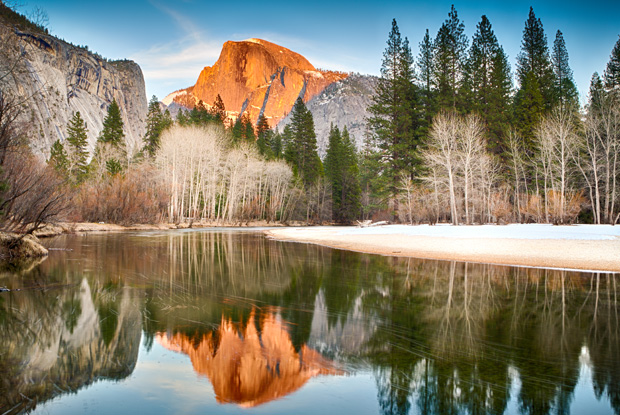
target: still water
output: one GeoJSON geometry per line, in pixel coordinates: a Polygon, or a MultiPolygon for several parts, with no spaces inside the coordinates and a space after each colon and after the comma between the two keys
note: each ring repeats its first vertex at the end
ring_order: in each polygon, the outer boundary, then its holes
{"type": "Polygon", "coordinates": [[[190,230],[61,236],[44,242],[56,249],[41,263],[4,267],[0,272],[0,285],[13,291],[0,293],[0,413],[77,414],[155,413],[160,414],[229,413],[283,414],[314,413],[375,414],[620,414],[620,331],[618,311],[620,276],[385,257],[341,251],[317,246],[273,241],[254,231],[190,230]]]}

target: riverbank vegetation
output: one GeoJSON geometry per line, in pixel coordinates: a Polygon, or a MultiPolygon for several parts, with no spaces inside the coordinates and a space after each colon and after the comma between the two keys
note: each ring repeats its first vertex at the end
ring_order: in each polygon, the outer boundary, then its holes
{"type": "MultiPolygon", "coordinates": [[[[27,234],[56,219],[124,224],[149,223],[191,224],[198,222],[240,224],[252,221],[324,223],[352,223],[359,218],[409,223],[451,222],[455,224],[527,222],[560,223],[616,223],[620,217],[620,40],[616,43],[602,77],[594,73],[586,105],[581,106],[569,64],[567,46],[559,30],[550,49],[542,24],[531,9],[524,28],[521,53],[517,57],[514,86],[511,67],[487,17],[483,15],[470,42],[454,6],[434,39],[427,30],[415,58],[407,37],[402,38],[395,19],[389,34],[363,148],[358,150],[345,126],[332,125],[325,158],[319,158],[312,114],[299,98],[292,109],[291,122],[282,131],[270,129],[268,120],[261,115],[254,126],[246,113],[231,121],[219,94],[211,106],[200,101],[190,110],[180,109],[174,119],[154,96],[149,105],[143,146],[135,152],[126,147],[122,115],[115,100],[110,104],[94,149],[87,143],[87,125],[78,111],[67,124],[63,140],[54,142],[46,164],[32,156],[24,139],[27,126],[18,122],[22,98],[3,87],[0,97],[0,190],[1,230],[27,234]]],[[[0,80],[11,76],[20,57],[5,57],[0,80]]]]}
{"type": "Polygon", "coordinates": [[[541,21],[531,8],[524,27],[521,51],[517,57],[515,72],[517,85],[513,86],[510,64],[486,16],[482,16],[471,41],[464,33],[464,25],[453,7],[433,40],[428,31],[419,45],[419,56],[415,59],[407,38],[402,38],[395,19],[392,24],[383,58],[380,78],[369,121],[370,132],[363,163],[374,172],[362,175],[368,209],[363,214],[413,223],[447,221],[454,224],[498,222],[587,223],[616,223],[620,217],[618,152],[620,148],[620,40],[615,44],[603,76],[593,74],[586,104],[582,108],[569,64],[567,45],[559,29],[550,49],[541,21]]]}

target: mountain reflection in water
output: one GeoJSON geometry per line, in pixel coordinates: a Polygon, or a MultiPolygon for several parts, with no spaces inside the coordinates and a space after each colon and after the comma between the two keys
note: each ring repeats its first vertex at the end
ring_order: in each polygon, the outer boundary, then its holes
{"type": "Polygon", "coordinates": [[[157,333],[156,338],[161,345],[170,350],[184,353],[188,355],[196,372],[207,377],[213,386],[218,403],[236,403],[243,407],[253,407],[277,399],[293,392],[301,387],[311,378],[318,375],[335,375],[344,374],[333,363],[305,345],[297,352],[280,317],[273,313],[266,314],[260,321],[260,334],[255,325],[255,314],[253,310],[246,324],[237,326],[229,320],[222,320],[216,334],[209,333],[196,340],[191,339],[188,335],[180,333],[172,335],[157,333]]]}
{"type": "MultiPolygon", "coordinates": [[[[620,414],[620,323],[618,304],[620,277],[614,274],[583,273],[374,256],[300,244],[282,243],[265,239],[261,234],[246,232],[185,231],[75,236],[63,236],[50,242],[72,251],[52,251],[48,259],[28,270],[0,269],[0,286],[25,289],[0,294],[0,413],[47,412],[88,388],[91,403],[98,383],[121,382],[132,391],[131,402],[148,408],[158,384],[140,385],[141,362],[156,351],[176,356],[170,349],[188,356],[193,370],[214,387],[213,407],[203,401],[209,392],[183,395],[183,403],[195,405],[188,412],[218,412],[217,402],[263,408],[270,413],[312,412],[317,405],[353,404],[361,399],[357,387],[366,375],[374,381],[374,405],[361,408],[363,413],[406,414],[475,414],[479,413],[550,414],[587,413],[620,414]],[[330,396],[311,396],[318,382],[335,386],[330,396]],[[302,395],[313,407],[298,407],[302,395]]],[[[194,390],[199,380],[177,378],[174,372],[164,374],[181,389],[194,390]]],[[[181,399],[174,393],[154,409],[158,413],[181,399]]],[[[127,402],[120,401],[104,413],[124,412],[127,402]]]]}

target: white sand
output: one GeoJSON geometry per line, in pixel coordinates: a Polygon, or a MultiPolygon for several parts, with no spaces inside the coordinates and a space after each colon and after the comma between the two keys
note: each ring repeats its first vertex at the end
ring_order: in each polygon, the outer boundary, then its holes
{"type": "Polygon", "coordinates": [[[509,265],[620,272],[620,226],[595,225],[562,226],[544,225],[490,225],[478,226],[424,225],[416,226],[394,225],[365,228],[347,227],[312,227],[275,229],[265,232],[274,239],[318,244],[335,248],[387,255],[463,261],[509,265]]]}

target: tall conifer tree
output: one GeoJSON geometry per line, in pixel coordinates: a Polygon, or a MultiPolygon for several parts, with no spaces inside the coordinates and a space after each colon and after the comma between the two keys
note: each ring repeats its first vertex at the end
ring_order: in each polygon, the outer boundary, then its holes
{"type": "Polygon", "coordinates": [[[211,114],[218,119],[219,119],[220,122],[225,123],[227,116],[225,106],[221,97],[219,93],[215,99],[213,105],[211,109],[211,114]]]}
{"type": "Polygon", "coordinates": [[[378,82],[372,104],[367,110],[373,115],[369,118],[369,126],[376,137],[377,144],[385,155],[382,172],[390,186],[390,195],[395,196],[397,192],[397,176],[403,172],[414,176],[419,163],[417,159],[417,148],[420,142],[421,127],[423,123],[423,114],[420,102],[420,90],[414,82],[413,58],[407,38],[402,41],[396,20],[393,20],[382,62],[381,77],[378,82]]]}
{"type": "Polygon", "coordinates": [[[509,122],[510,96],[512,87],[510,69],[507,58],[494,33],[490,22],[487,17],[483,15],[474,35],[469,53],[466,75],[469,98],[469,108],[479,114],[486,123],[488,134],[488,148],[496,154],[501,154],[505,150],[503,140],[509,122]]]}
{"type": "Polygon", "coordinates": [[[355,147],[350,138],[348,131],[345,127],[341,135],[339,128],[332,125],[330,129],[329,139],[329,143],[325,159],[325,174],[331,184],[332,196],[332,214],[333,220],[339,223],[349,223],[359,216],[360,212],[360,201],[361,193],[359,181],[359,169],[355,147]]]}
{"type": "Polygon", "coordinates": [[[115,98],[108,108],[107,114],[103,122],[103,129],[100,134],[99,141],[106,143],[109,143],[119,148],[124,147],[123,139],[125,135],[123,130],[124,126],[120,110],[115,98]]]}
{"type": "Polygon", "coordinates": [[[290,140],[287,144],[287,151],[286,149],[287,160],[293,167],[294,172],[299,175],[306,189],[315,184],[319,177],[323,175],[323,167],[317,151],[317,144],[313,118],[311,113],[306,107],[301,98],[298,98],[293,107],[291,114],[290,140]]]}
{"type": "Polygon", "coordinates": [[[620,35],[618,40],[615,44],[613,48],[611,54],[610,59],[606,67],[604,74],[604,80],[605,86],[608,91],[615,90],[620,95],[620,35]]]}
{"type": "MultiPolygon", "coordinates": [[[[425,33],[425,34],[419,45],[419,50],[420,50],[417,61],[417,67],[419,72],[418,79],[421,90],[421,103],[423,107],[424,114],[423,115],[427,125],[431,125],[432,119],[436,112],[434,95],[433,80],[433,64],[434,60],[433,43],[430,37],[428,28],[425,33]]],[[[425,136],[427,132],[426,129],[420,133],[425,136]]]]}
{"type": "Polygon", "coordinates": [[[555,99],[561,110],[571,109],[578,110],[578,93],[573,78],[573,73],[569,65],[569,58],[562,32],[558,29],[552,51],[552,60],[553,70],[555,77],[555,99]]]}
{"type": "Polygon", "coordinates": [[[164,117],[164,114],[162,113],[159,101],[157,97],[153,96],[149,103],[147,116],[146,129],[144,140],[145,144],[143,150],[147,154],[152,157],[156,154],[155,153],[159,147],[160,137],[164,129],[173,124],[168,112],[168,117],[164,117]]]}
{"type": "Polygon", "coordinates": [[[87,128],[85,123],[78,110],[69,122],[67,129],[67,142],[68,146],[67,151],[69,163],[68,168],[68,173],[72,182],[78,184],[84,181],[88,174],[87,128]]]}
{"type": "Polygon", "coordinates": [[[438,105],[440,109],[444,109],[451,108],[455,110],[461,109],[460,100],[458,94],[461,89],[464,78],[464,70],[466,63],[466,56],[468,44],[468,39],[465,33],[464,23],[460,20],[453,4],[448,15],[448,19],[443,23],[438,32],[434,42],[434,83],[437,89],[438,101],[438,105]]]}
{"type": "Polygon", "coordinates": [[[522,90],[527,74],[531,72],[539,87],[543,100],[544,111],[550,111],[555,102],[554,91],[553,72],[550,59],[547,40],[541,20],[536,17],[532,7],[530,7],[528,18],[525,23],[522,42],[521,51],[517,57],[517,63],[516,72],[520,87],[522,90]]]}

